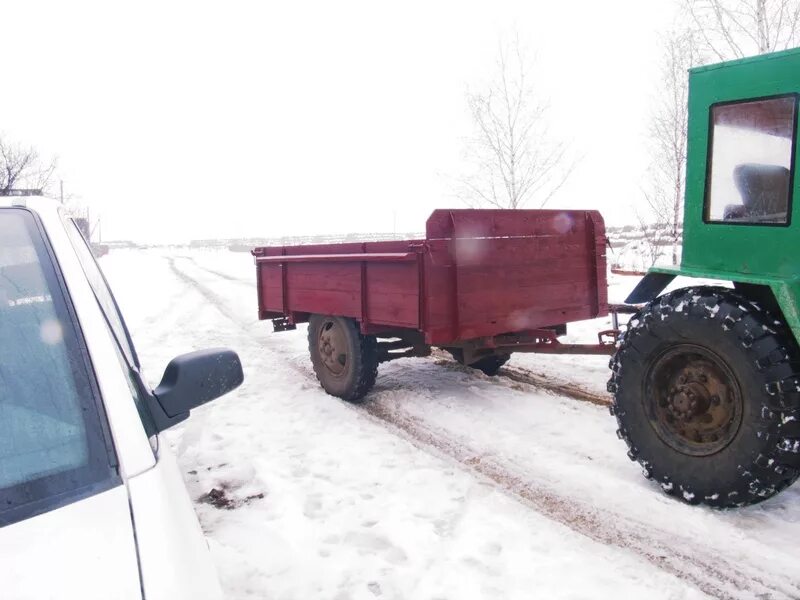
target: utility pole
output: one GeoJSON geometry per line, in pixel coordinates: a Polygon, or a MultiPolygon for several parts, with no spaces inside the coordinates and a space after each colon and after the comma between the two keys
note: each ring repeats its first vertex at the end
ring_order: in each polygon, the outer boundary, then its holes
{"type": "Polygon", "coordinates": [[[63,206],[64,203],[64,189],[63,180],[60,180],[60,201],[63,206]]]}

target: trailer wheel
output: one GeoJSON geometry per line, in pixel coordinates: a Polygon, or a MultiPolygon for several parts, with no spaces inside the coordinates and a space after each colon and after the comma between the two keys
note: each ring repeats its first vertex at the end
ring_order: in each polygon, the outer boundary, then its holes
{"type": "Polygon", "coordinates": [[[691,504],[702,503],[716,507],[742,506],[763,501],[792,484],[800,472],[800,377],[796,370],[800,362],[800,352],[790,331],[760,306],[728,288],[704,287],[677,290],[652,302],[632,318],[611,364],[612,374],[608,387],[614,395],[612,414],[616,415],[619,436],[629,447],[628,457],[641,463],[645,476],[658,482],[667,493],[691,504]]]}
{"type": "Polygon", "coordinates": [[[510,355],[494,355],[492,356],[485,357],[476,362],[469,365],[472,368],[478,369],[488,376],[496,376],[500,368],[507,363],[510,358],[510,355]]]}
{"type": "MultiPolygon", "coordinates": [[[[506,354],[504,355],[493,355],[484,357],[466,366],[482,371],[486,376],[496,376],[500,368],[508,362],[510,355],[506,354]]],[[[463,349],[459,348],[449,348],[447,350],[459,364],[465,365],[464,358],[463,349]]]]}
{"type": "Polygon", "coordinates": [[[350,402],[360,402],[376,381],[378,364],[377,341],[375,336],[362,335],[353,319],[333,316],[312,315],[309,321],[308,334],[309,350],[315,375],[326,392],[350,402]]]}

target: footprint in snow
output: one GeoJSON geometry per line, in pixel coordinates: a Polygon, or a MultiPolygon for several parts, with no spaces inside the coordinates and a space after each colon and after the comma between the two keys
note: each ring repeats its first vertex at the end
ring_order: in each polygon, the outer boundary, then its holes
{"type": "Polygon", "coordinates": [[[369,532],[351,532],[345,535],[343,543],[354,546],[362,555],[373,554],[379,554],[388,562],[395,565],[402,564],[408,561],[408,556],[402,549],[395,546],[386,538],[369,532]]]}

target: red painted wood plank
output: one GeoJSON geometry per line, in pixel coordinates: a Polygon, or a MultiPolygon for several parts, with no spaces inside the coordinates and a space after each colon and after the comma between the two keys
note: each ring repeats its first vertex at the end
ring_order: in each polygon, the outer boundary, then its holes
{"type": "Polygon", "coordinates": [[[416,328],[419,326],[418,317],[418,297],[417,293],[409,294],[385,294],[368,289],[369,322],[373,324],[391,325],[416,328]]]}
{"type": "Polygon", "coordinates": [[[586,319],[592,317],[597,313],[593,307],[598,301],[587,282],[558,286],[544,286],[536,293],[507,294],[500,290],[479,291],[459,295],[460,324],[510,317],[521,312],[539,311],[544,312],[570,306],[582,309],[586,319]]]}
{"type": "Polygon", "coordinates": [[[551,263],[536,263],[529,266],[514,265],[508,266],[487,266],[457,267],[459,293],[488,289],[513,290],[519,288],[539,287],[545,284],[559,284],[577,281],[586,282],[592,268],[591,265],[576,263],[576,261],[558,261],[551,263]]]}
{"type": "Polygon", "coordinates": [[[415,248],[423,246],[426,240],[404,240],[400,241],[390,241],[368,242],[364,244],[366,252],[403,252],[414,251],[415,248]]]}
{"type": "Polygon", "coordinates": [[[359,317],[361,312],[359,292],[294,290],[290,285],[287,296],[290,311],[297,312],[304,312],[327,315],[345,316],[355,318],[359,317]]]}
{"type": "Polygon", "coordinates": [[[459,266],[476,265],[501,265],[512,264],[527,265],[534,261],[544,261],[565,259],[569,258],[576,261],[586,261],[587,247],[584,234],[580,238],[566,237],[556,241],[539,238],[489,239],[471,240],[473,239],[454,240],[454,259],[459,266]]]}
{"type": "MultiPolygon", "coordinates": [[[[282,271],[280,265],[257,265],[258,276],[259,302],[263,311],[277,311],[283,314],[282,300],[282,271]]],[[[267,316],[261,318],[272,318],[267,316]]]]}
{"type": "Polygon", "coordinates": [[[360,289],[360,263],[292,263],[287,281],[290,287],[304,290],[335,291],[346,291],[355,292],[360,289]]]}
{"type": "Polygon", "coordinates": [[[538,210],[501,210],[441,209],[433,212],[426,223],[426,238],[437,239],[457,237],[493,237],[543,235],[562,235],[584,227],[586,211],[538,210]]]}
{"type": "MultiPolygon", "coordinates": [[[[519,326],[523,322],[518,314],[512,317],[508,317],[494,321],[485,320],[462,324],[458,332],[458,339],[465,340],[480,337],[495,335],[499,332],[507,332],[520,331],[519,326]]],[[[531,312],[526,323],[528,328],[538,328],[582,320],[586,318],[583,307],[563,307],[563,308],[545,311],[538,310],[531,312]]]]}
{"type": "Polygon", "coordinates": [[[413,263],[369,263],[367,266],[367,273],[369,281],[369,289],[386,293],[396,293],[401,294],[410,293],[417,294],[419,285],[417,264],[413,263]]]}
{"type": "Polygon", "coordinates": [[[361,243],[347,242],[348,243],[330,244],[321,244],[305,245],[285,246],[282,253],[288,255],[301,255],[336,254],[341,253],[345,254],[354,253],[359,253],[363,251],[361,243]]]}
{"type": "Polygon", "coordinates": [[[367,252],[406,252],[419,245],[424,244],[425,240],[405,240],[370,242],[363,243],[359,242],[352,242],[328,244],[316,244],[285,246],[267,246],[255,248],[252,253],[257,256],[275,256],[284,254],[291,255],[327,254],[358,253],[363,252],[365,247],[367,252]]]}
{"type": "Polygon", "coordinates": [[[292,255],[260,256],[255,259],[258,264],[268,263],[321,262],[398,262],[415,261],[417,254],[414,252],[403,252],[391,253],[387,252],[385,253],[353,253],[331,254],[302,254],[292,255]]]}

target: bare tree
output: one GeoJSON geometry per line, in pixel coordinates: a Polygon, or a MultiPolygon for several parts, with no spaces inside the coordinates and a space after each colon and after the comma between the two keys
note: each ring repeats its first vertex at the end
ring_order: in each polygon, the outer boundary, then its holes
{"type": "MultiPolygon", "coordinates": [[[[668,223],[657,221],[653,223],[652,218],[646,218],[637,212],[636,215],[639,225],[638,229],[641,240],[639,247],[639,254],[642,258],[643,262],[642,274],[658,262],[664,253],[665,247],[674,242],[671,235],[664,236],[664,232],[669,231],[668,223]]],[[[675,263],[675,247],[673,244],[673,263],[675,263]]]]}
{"type": "Polygon", "coordinates": [[[56,160],[52,158],[50,162],[43,161],[35,148],[8,141],[0,135],[0,195],[7,195],[10,190],[24,188],[28,189],[47,190],[56,167],[56,160]]]}
{"type": "Polygon", "coordinates": [[[644,194],[652,216],[653,225],[662,229],[666,238],[672,246],[672,264],[678,263],[678,250],[682,234],[683,207],[686,173],[688,112],[688,69],[702,62],[694,31],[673,31],[663,39],[664,57],[661,70],[663,84],[654,103],[650,126],[652,164],[650,170],[650,189],[644,194]]]}
{"type": "Polygon", "coordinates": [[[498,55],[496,76],[483,92],[468,92],[467,99],[476,131],[468,146],[468,153],[474,166],[474,172],[461,179],[463,200],[473,205],[488,205],[500,208],[520,208],[532,201],[539,207],[544,206],[566,181],[572,170],[572,165],[567,163],[567,145],[553,139],[549,132],[547,118],[548,106],[535,93],[531,73],[531,65],[520,46],[519,38],[509,46],[501,45],[498,55]]]}
{"type": "Polygon", "coordinates": [[[720,61],[781,50],[796,46],[800,40],[800,0],[683,0],[684,6],[693,25],[706,48],[720,61]]]}

